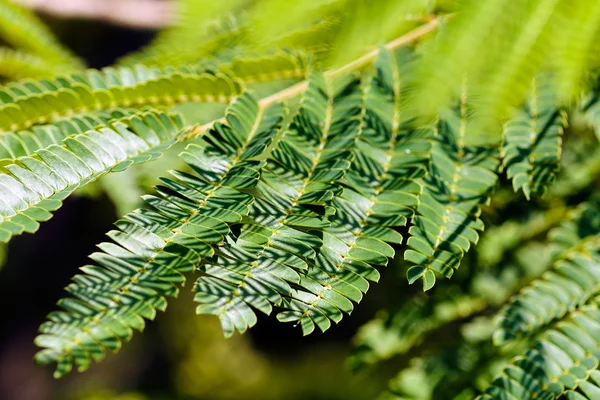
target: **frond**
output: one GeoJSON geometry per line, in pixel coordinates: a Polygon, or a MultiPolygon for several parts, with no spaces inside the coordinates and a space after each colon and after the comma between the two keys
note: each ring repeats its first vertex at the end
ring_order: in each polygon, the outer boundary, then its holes
{"type": "MultiPolygon", "coordinates": [[[[346,140],[354,140],[353,158],[348,171],[342,178],[343,192],[332,199],[332,205],[337,212],[327,218],[332,224],[324,229],[323,246],[316,257],[315,268],[309,263],[308,275],[322,285],[315,294],[322,298],[334,291],[355,302],[359,302],[369,286],[368,281],[377,281],[380,275],[373,266],[386,265],[395,254],[389,243],[400,243],[403,237],[393,229],[405,225],[408,219],[414,212],[420,187],[415,180],[425,172],[421,165],[428,157],[430,145],[427,139],[428,131],[414,132],[405,126],[406,121],[401,110],[403,88],[412,56],[411,52],[404,52],[396,57],[386,53],[379,59],[377,76],[362,86],[363,106],[359,103],[359,97],[355,97],[355,128],[346,127],[346,140]]],[[[304,334],[311,333],[315,323],[323,330],[329,327],[329,322],[321,320],[323,315],[336,322],[335,314],[329,314],[312,303],[289,302],[290,310],[279,315],[280,320],[294,322],[302,326],[304,334]]],[[[350,312],[352,308],[344,309],[338,305],[341,311],[350,312]]]]}
{"type": "Polygon", "coordinates": [[[256,321],[249,306],[267,313],[271,311],[270,303],[288,309],[277,316],[284,321],[294,320],[301,323],[305,335],[313,331],[315,322],[324,331],[330,326],[329,318],[338,322],[342,317],[341,311],[351,312],[353,306],[347,297],[358,300],[361,291],[331,274],[327,277],[312,264],[319,264],[319,256],[328,244],[321,231],[331,225],[328,219],[334,209],[328,205],[341,188],[334,183],[344,175],[350,164],[354,141],[363,133],[365,98],[367,86],[356,88],[353,83],[335,95],[322,76],[313,75],[299,111],[288,131],[271,154],[256,189],[257,195],[249,214],[251,221],[243,226],[237,240],[223,250],[225,254],[217,264],[206,266],[209,275],[227,274],[231,283],[235,284],[224,298],[206,300],[206,294],[215,283],[201,277],[196,288],[197,298],[203,305],[198,308],[199,312],[218,313],[226,334],[231,334],[234,326],[242,332],[256,321]],[[244,276],[237,270],[246,263],[250,268],[244,276]],[[266,286],[253,280],[256,275],[266,280],[266,286]],[[238,318],[240,314],[246,317],[246,323],[238,318]],[[244,287],[244,293],[240,294],[237,287],[244,287]]]}
{"type": "Polygon", "coordinates": [[[140,66],[133,69],[109,69],[102,71],[89,70],[85,73],[71,75],[50,80],[24,81],[12,84],[0,92],[0,98],[6,104],[0,105],[0,130],[6,132],[15,131],[28,128],[34,125],[52,122],[77,114],[122,107],[142,107],[147,105],[158,106],[194,101],[227,103],[241,90],[240,83],[221,74],[217,76],[206,74],[190,74],[167,70],[149,69],[140,66]]]}
{"type": "Polygon", "coordinates": [[[551,322],[561,318],[569,312],[586,303],[596,292],[596,286],[600,281],[600,276],[597,271],[600,260],[595,249],[598,238],[594,236],[600,231],[600,210],[597,203],[589,203],[581,206],[571,213],[570,218],[549,233],[549,238],[554,248],[553,253],[557,259],[553,268],[524,288],[503,308],[494,339],[496,343],[503,344],[525,336],[531,335],[551,322]]]}
{"type": "Polygon", "coordinates": [[[541,77],[533,81],[532,93],[525,106],[519,110],[514,118],[508,121],[505,127],[502,149],[503,157],[503,166],[506,170],[508,178],[512,179],[514,191],[522,190],[528,200],[532,193],[542,195],[546,193],[548,186],[554,182],[556,174],[560,167],[560,160],[562,149],[562,135],[567,123],[566,113],[558,107],[553,91],[548,81],[541,77]]]}
{"type": "MultiPolygon", "coordinates": [[[[493,382],[484,395],[477,398],[481,400],[502,399],[517,399],[521,400],[536,399],[555,399],[562,395],[566,398],[579,400],[596,399],[600,393],[600,375],[597,370],[600,347],[600,311],[598,306],[600,299],[594,298],[586,305],[572,311],[551,329],[543,333],[536,341],[533,347],[525,355],[517,357],[493,382]]],[[[593,268],[598,269],[597,262],[593,268]]]]}
{"type": "MultiPolygon", "coordinates": [[[[352,130],[344,131],[344,118],[352,114],[344,97],[337,101],[331,97],[322,77],[313,76],[310,86],[301,104],[299,113],[294,119],[289,129],[267,159],[256,189],[256,198],[249,212],[250,221],[241,227],[239,237],[223,249],[223,255],[216,263],[203,266],[208,276],[200,278],[195,286],[196,298],[201,304],[196,311],[200,313],[215,313],[219,316],[226,335],[231,335],[234,327],[242,333],[257,321],[248,305],[267,313],[271,311],[270,303],[280,305],[282,301],[281,294],[302,299],[313,297],[317,301],[317,297],[310,294],[294,293],[285,279],[296,284],[304,284],[293,267],[306,269],[306,262],[301,259],[315,260],[316,252],[322,245],[322,240],[311,232],[304,232],[309,229],[321,229],[329,224],[325,215],[331,212],[325,207],[337,191],[335,186],[327,187],[328,182],[338,180],[348,167],[346,146],[358,132],[352,130]],[[220,298],[206,296],[215,291],[215,276],[231,282],[230,292],[223,292],[220,298]],[[260,276],[267,284],[256,280],[260,276]],[[239,286],[245,289],[240,294],[239,286]]],[[[330,296],[320,301],[325,304],[330,296]]]]}
{"type": "MultiPolygon", "coordinates": [[[[398,295],[404,304],[386,317],[376,318],[358,335],[354,369],[402,354],[422,391],[407,393],[404,381],[392,386],[392,396],[457,400],[475,396],[475,388],[463,389],[473,378],[480,389],[499,362],[522,353],[481,398],[513,399],[594,398],[600,395],[600,374],[595,373],[600,357],[600,202],[593,195],[598,150],[587,146],[594,137],[586,132],[573,140],[587,151],[567,150],[561,161],[567,106],[556,92],[558,76],[566,76],[563,90],[587,80],[596,56],[578,56],[571,64],[549,59],[552,35],[562,26],[569,41],[581,39],[583,52],[595,48],[597,6],[587,15],[577,0],[571,13],[563,0],[432,2],[428,0],[384,1],[372,8],[364,0],[270,1],[265,2],[185,0],[189,19],[159,34],[155,43],[122,63],[131,65],[14,81],[0,89],[0,246],[16,235],[37,230],[71,193],[101,177],[156,158],[174,143],[188,142],[168,178],[155,169],[151,175],[160,181],[153,194],[144,196],[145,206],[122,217],[66,289],[68,293],[39,329],[37,363],[56,364],[55,377],[62,377],[75,368],[81,371],[115,351],[156,316],[191,278],[196,312],[218,317],[225,337],[257,325],[259,312],[293,324],[305,335],[326,330],[351,314],[400,248],[408,265],[409,284],[421,280],[425,292],[441,277],[452,278],[466,257],[469,265],[445,288],[413,299],[410,291],[398,295]],[[511,187],[502,187],[498,204],[489,205],[501,164],[516,191],[522,190],[527,199],[548,192],[562,162],[569,174],[587,166],[582,187],[556,189],[536,202],[552,211],[505,214],[514,205],[511,187]],[[200,125],[185,124],[175,108],[201,119],[206,111],[186,103],[227,103],[225,117],[200,125]],[[321,68],[371,48],[397,31],[417,24],[419,28],[339,68],[319,72],[321,68]],[[507,220],[482,251],[465,256],[478,242],[486,220],[507,220]],[[431,352],[429,336],[447,334],[454,348],[431,352]],[[416,48],[396,48],[430,33],[438,25],[441,33],[416,48]],[[495,333],[488,313],[521,287],[502,309],[495,333]],[[566,14],[586,17],[580,32],[560,19],[566,14]],[[428,14],[456,8],[459,14],[448,18],[428,14]],[[471,140],[496,135],[495,142],[477,146],[471,140]],[[487,125],[506,121],[502,137],[487,125]],[[589,200],[567,215],[572,203],[589,200]],[[536,242],[549,231],[547,244],[536,242]],[[275,18],[282,10],[297,11],[275,18]],[[262,34],[271,38],[255,45],[262,34]]],[[[595,89],[585,100],[582,110],[600,133],[600,96],[595,89]]],[[[54,67],[61,50],[43,43],[55,57],[38,53],[19,34],[14,37],[31,47],[27,52],[54,67]]],[[[562,51],[572,48],[561,38],[562,51]]]]}
{"type": "Polygon", "coordinates": [[[0,176],[1,191],[0,196],[0,241],[7,242],[15,235],[35,232],[39,227],[39,222],[45,221],[51,218],[53,212],[62,205],[62,200],[75,190],[95,180],[108,172],[123,170],[132,164],[144,162],[159,156],[161,152],[174,143],[184,125],[177,115],[154,112],[150,112],[116,120],[95,127],[82,133],[66,136],[67,131],[52,127],[38,128],[32,133],[15,136],[19,143],[10,143],[7,136],[3,137],[3,142],[9,145],[3,149],[8,151],[13,150],[11,156],[16,156],[16,160],[3,164],[0,176]],[[39,146],[38,150],[30,152],[23,147],[23,139],[28,140],[32,146],[39,146]],[[15,153],[14,149],[19,149],[23,153],[15,153]]]}
{"type": "Polygon", "coordinates": [[[172,172],[174,179],[164,178],[156,196],[144,196],[151,209],[135,210],[116,223],[119,230],[111,231],[108,235],[118,244],[104,243],[99,246],[103,253],[94,253],[91,257],[100,266],[86,266],[67,289],[75,298],[67,298],[58,302],[63,310],[49,314],[49,321],[42,325],[36,343],[45,349],[38,353],[36,360],[43,364],[58,362],[56,377],[69,373],[74,363],[80,370],[88,369],[92,359],[97,361],[103,358],[107,350],[115,351],[120,349],[121,341],[131,339],[132,329],[143,330],[144,318],[153,319],[157,309],[164,310],[167,304],[164,296],[176,295],[185,278],[183,274],[194,271],[200,260],[214,255],[216,246],[222,244],[230,231],[228,225],[242,220],[242,216],[247,214],[254,197],[242,191],[256,185],[263,162],[255,160],[263,151],[276,133],[284,111],[279,105],[262,112],[252,97],[243,94],[227,111],[226,124],[219,123],[197,143],[190,145],[182,155],[195,173],[172,172]]]}
{"type": "Polygon", "coordinates": [[[104,267],[83,267],[86,273],[67,289],[79,298],[60,301],[66,311],[50,315],[51,322],[44,325],[37,343],[46,348],[38,357],[39,362],[58,362],[57,376],[63,376],[74,362],[81,369],[88,368],[90,357],[100,359],[106,349],[116,350],[121,340],[129,339],[131,328],[142,328],[141,317],[152,318],[155,310],[167,306],[162,296],[177,293],[159,284],[162,274],[187,271],[196,264],[203,273],[194,286],[199,313],[218,314],[226,336],[236,330],[243,332],[257,322],[253,308],[269,314],[275,305],[283,309],[278,319],[299,323],[306,335],[318,327],[324,330],[350,312],[368,288],[367,280],[377,280],[379,275],[372,265],[385,265],[395,252],[387,243],[399,243],[402,237],[391,228],[404,225],[413,213],[420,187],[414,180],[426,173],[421,164],[428,158],[430,143],[422,134],[405,129],[400,111],[402,69],[391,56],[380,60],[378,78],[369,78],[335,89],[321,77],[314,75],[298,112],[278,143],[263,161],[255,161],[279,130],[280,107],[264,111],[248,96],[239,97],[228,113],[226,125],[219,124],[197,144],[192,144],[182,156],[201,178],[177,172],[174,180],[165,178],[157,189],[159,196],[146,196],[146,200],[155,211],[140,210],[126,216],[110,236],[128,251],[113,245],[100,245],[107,254],[91,256],[104,267]],[[135,269],[136,261],[152,263],[153,271],[135,269]],[[167,252],[168,265],[158,261],[167,252]],[[165,250],[172,244],[178,250],[165,250]],[[378,140],[382,133],[387,140],[378,140]]]}
{"type": "Polygon", "coordinates": [[[0,135],[0,165],[5,165],[17,160],[19,158],[32,155],[39,150],[44,149],[52,145],[61,145],[63,140],[70,136],[82,134],[101,126],[106,126],[111,120],[125,117],[134,114],[135,110],[122,109],[110,111],[104,111],[86,114],[62,120],[53,125],[42,125],[34,126],[27,130],[7,133],[0,135]]]}
{"type": "Polygon", "coordinates": [[[435,134],[432,154],[428,175],[424,180],[424,190],[409,232],[411,236],[407,243],[410,249],[405,252],[404,258],[414,264],[407,273],[410,284],[422,278],[424,290],[429,290],[434,286],[436,279],[435,271],[449,279],[458,267],[465,253],[470,249],[471,243],[476,244],[479,239],[479,231],[484,229],[483,223],[479,218],[481,211],[480,207],[489,202],[489,195],[497,180],[496,172],[499,165],[495,147],[466,145],[465,140],[469,126],[469,112],[466,92],[461,98],[461,103],[458,109],[445,111],[441,114],[435,134]]]}

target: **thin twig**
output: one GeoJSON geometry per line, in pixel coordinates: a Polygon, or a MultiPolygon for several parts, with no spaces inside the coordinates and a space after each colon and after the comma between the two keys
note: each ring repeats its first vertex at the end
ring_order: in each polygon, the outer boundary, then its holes
{"type": "MultiPolygon", "coordinates": [[[[406,44],[413,42],[436,29],[439,24],[441,17],[436,17],[427,23],[422,25],[406,34],[395,39],[387,43],[384,47],[389,50],[394,50],[406,44]]],[[[304,92],[308,86],[308,80],[300,82],[260,100],[259,105],[262,109],[266,108],[275,103],[287,100],[296,96],[304,92]]],[[[376,49],[339,68],[326,71],[325,74],[328,78],[332,78],[341,74],[359,69],[373,62],[379,55],[381,49],[376,49]]],[[[187,135],[183,136],[181,140],[185,140],[202,134],[211,128],[218,122],[225,123],[225,117],[197,127],[187,135]]]]}

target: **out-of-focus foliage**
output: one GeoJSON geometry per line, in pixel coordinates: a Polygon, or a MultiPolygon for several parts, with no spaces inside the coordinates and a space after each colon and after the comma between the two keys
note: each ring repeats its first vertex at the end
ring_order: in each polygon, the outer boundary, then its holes
{"type": "Polygon", "coordinates": [[[268,54],[278,47],[307,51],[326,61],[328,65],[341,65],[429,19],[433,10],[433,3],[429,0],[382,1],[375,7],[367,0],[303,0],[292,2],[281,0],[250,1],[232,0],[213,2],[202,0],[181,0],[179,8],[180,19],[174,26],[160,33],[154,42],[137,54],[128,55],[121,62],[127,65],[140,62],[151,65],[173,65],[203,61],[207,59],[226,60],[237,54],[251,55],[268,54]],[[371,24],[372,20],[378,20],[378,25],[371,24]]]}
{"type": "MultiPolygon", "coordinates": [[[[575,182],[570,182],[573,171],[580,171],[594,161],[580,155],[596,153],[598,145],[584,126],[578,124],[578,130],[570,132],[562,169],[556,184],[543,199],[536,199],[537,206],[513,209],[514,199],[505,204],[500,203],[484,210],[482,219],[501,222],[484,233],[476,252],[463,263],[468,272],[461,272],[449,286],[438,288],[426,302],[417,296],[397,302],[402,306],[395,310],[382,311],[381,315],[361,328],[354,342],[355,347],[349,360],[351,366],[376,371],[396,359],[395,365],[401,365],[399,374],[389,381],[389,390],[381,395],[380,400],[472,399],[483,392],[482,399],[527,399],[531,398],[566,399],[594,399],[598,383],[595,379],[598,345],[594,341],[598,331],[597,299],[591,297],[597,291],[594,279],[599,270],[595,256],[599,231],[597,224],[597,197],[593,194],[598,187],[597,174],[588,180],[584,174],[575,182]],[[446,306],[448,297],[458,304],[477,304],[476,308],[463,308],[463,312],[445,320],[438,317],[437,308],[446,306]],[[586,200],[577,207],[570,209],[564,206],[586,200]]],[[[510,183],[506,181],[498,190],[501,197],[504,190],[510,190],[510,183]]]]}
{"type": "Polygon", "coordinates": [[[600,7],[585,0],[537,0],[525,2],[462,0],[458,1],[424,0],[380,1],[375,8],[371,2],[363,0],[306,0],[293,2],[274,0],[252,2],[237,0],[214,2],[202,0],[181,0],[181,23],[160,34],[154,43],[141,53],[128,56],[124,61],[128,64],[139,62],[162,65],[195,62],[208,58],[227,59],[233,55],[267,52],[277,46],[308,50],[329,65],[340,65],[438,15],[449,15],[438,35],[425,41],[423,48],[424,57],[418,68],[420,72],[414,80],[413,103],[417,114],[434,114],[442,107],[452,103],[453,99],[460,92],[463,75],[469,75],[477,118],[486,128],[497,127],[498,123],[510,115],[511,107],[518,105],[528,94],[531,80],[542,72],[551,73],[550,88],[561,103],[574,99],[591,84],[589,71],[598,67],[597,47],[600,21],[600,7]]]}
{"type": "Polygon", "coordinates": [[[12,51],[8,48],[2,48],[0,59],[0,77],[12,79],[31,77],[49,76],[80,68],[81,64],[54,36],[50,30],[30,11],[17,6],[10,0],[1,0],[0,5],[0,41],[11,46],[12,51]]]}
{"type": "Polygon", "coordinates": [[[531,80],[543,71],[552,72],[551,85],[558,99],[563,102],[578,97],[582,89],[588,88],[590,83],[588,72],[598,67],[597,51],[593,49],[597,45],[599,12],[586,1],[537,0],[524,2],[463,0],[455,2],[455,16],[450,19],[438,37],[430,44],[420,69],[421,73],[416,80],[415,107],[420,110],[428,108],[433,112],[440,106],[448,102],[460,89],[457,84],[466,73],[476,90],[476,109],[479,119],[486,121],[484,126],[490,126],[489,119],[503,119],[510,114],[510,107],[519,104],[529,92],[531,80]]]}

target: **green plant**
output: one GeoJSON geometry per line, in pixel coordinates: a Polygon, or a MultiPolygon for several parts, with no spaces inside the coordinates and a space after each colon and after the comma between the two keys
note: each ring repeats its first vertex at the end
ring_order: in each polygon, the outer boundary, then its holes
{"type": "MultiPolygon", "coordinates": [[[[411,350],[411,361],[381,398],[439,399],[475,397],[505,399],[597,398],[599,392],[600,318],[598,306],[600,210],[593,192],[598,169],[596,145],[584,129],[562,138],[570,114],[598,127],[597,60],[595,56],[600,8],[585,1],[538,0],[508,7],[508,1],[422,1],[382,2],[377,9],[360,0],[308,1],[292,7],[287,1],[184,2],[187,22],[166,30],[147,48],[102,71],[83,70],[31,16],[2,1],[0,7],[22,18],[5,29],[15,48],[6,51],[6,65],[15,65],[10,55],[25,50],[38,59],[45,79],[7,82],[0,92],[1,165],[0,184],[0,240],[7,242],[16,235],[35,232],[72,193],[107,174],[156,159],[171,146],[187,143],[180,157],[186,164],[162,177],[153,194],[144,196],[145,206],[123,216],[87,264],[66,288],[69,293],[39,329],[37,363],[57,363],[55,377],[86,368],[118,349],[157,314],[190,278],[198,313],[218,316],[225,334],[242,333],[257,323],[256,310],[299,326],[304,335],[327,330],[355,308],[385,265],[402,253],[409,283],[420,281],[429,297],[402,295],[399,310],[389,310],[361,329],[350,364],[356,370],[411,350]],[[505,178],[543,211],[501,218],[519,195],[506,190],[505,178]],[[443,349],[427,348],[429,334],[452,333],[460,332],[443,349]],[[208,103],[227,105],[224,117],[204,121],[198,110],[209,109],[208,103]],[[485,219],[497,221],[478,251],[469,251],[479,242],[485,219]],[[554,185],[563,156],[565,182],[554,185]],[[73,68],[72,74],[54,76],[65,64],[73,68]],[[500,307],[494,334],[490,314],[500,307]],[[490,378],[512,357],[517,355],[496,379],[490,378]],[[441,276],[453,280],[435,284],[441,276]]],[[[30,75],[37,78],[38,62],[32,62],[30,75]]],[[[6,66],[7,78],[20,77],[6,66]]]]}

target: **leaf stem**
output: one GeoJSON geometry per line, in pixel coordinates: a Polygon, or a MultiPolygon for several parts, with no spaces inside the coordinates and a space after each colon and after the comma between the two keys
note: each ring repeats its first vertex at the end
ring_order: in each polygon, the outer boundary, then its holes
{"type": "MultiPolygon", "coordinates": [[[[384,47],[389,50],[393,50],[406,44],[413,42],[436,29],[440,22],[441,17],[436,17],[425,24],[387,43],[384,47]]],[[[304,80],[260,100],[259,104],[262,109],[264,109],[275,103],[283,101],[294,97],[304,92],[308,86],[308,81],[304,80]]],[[[375,61],[381,50],[378,48],[343,66],[338,68],[326,71],[325,75],[328,79],[363,67],[375,61]]],[[[224,117],[195,128],[187,134],[182,136],[180,142],[200,135],[210,129],[216,123],[226,121],[224,117]]]]}

